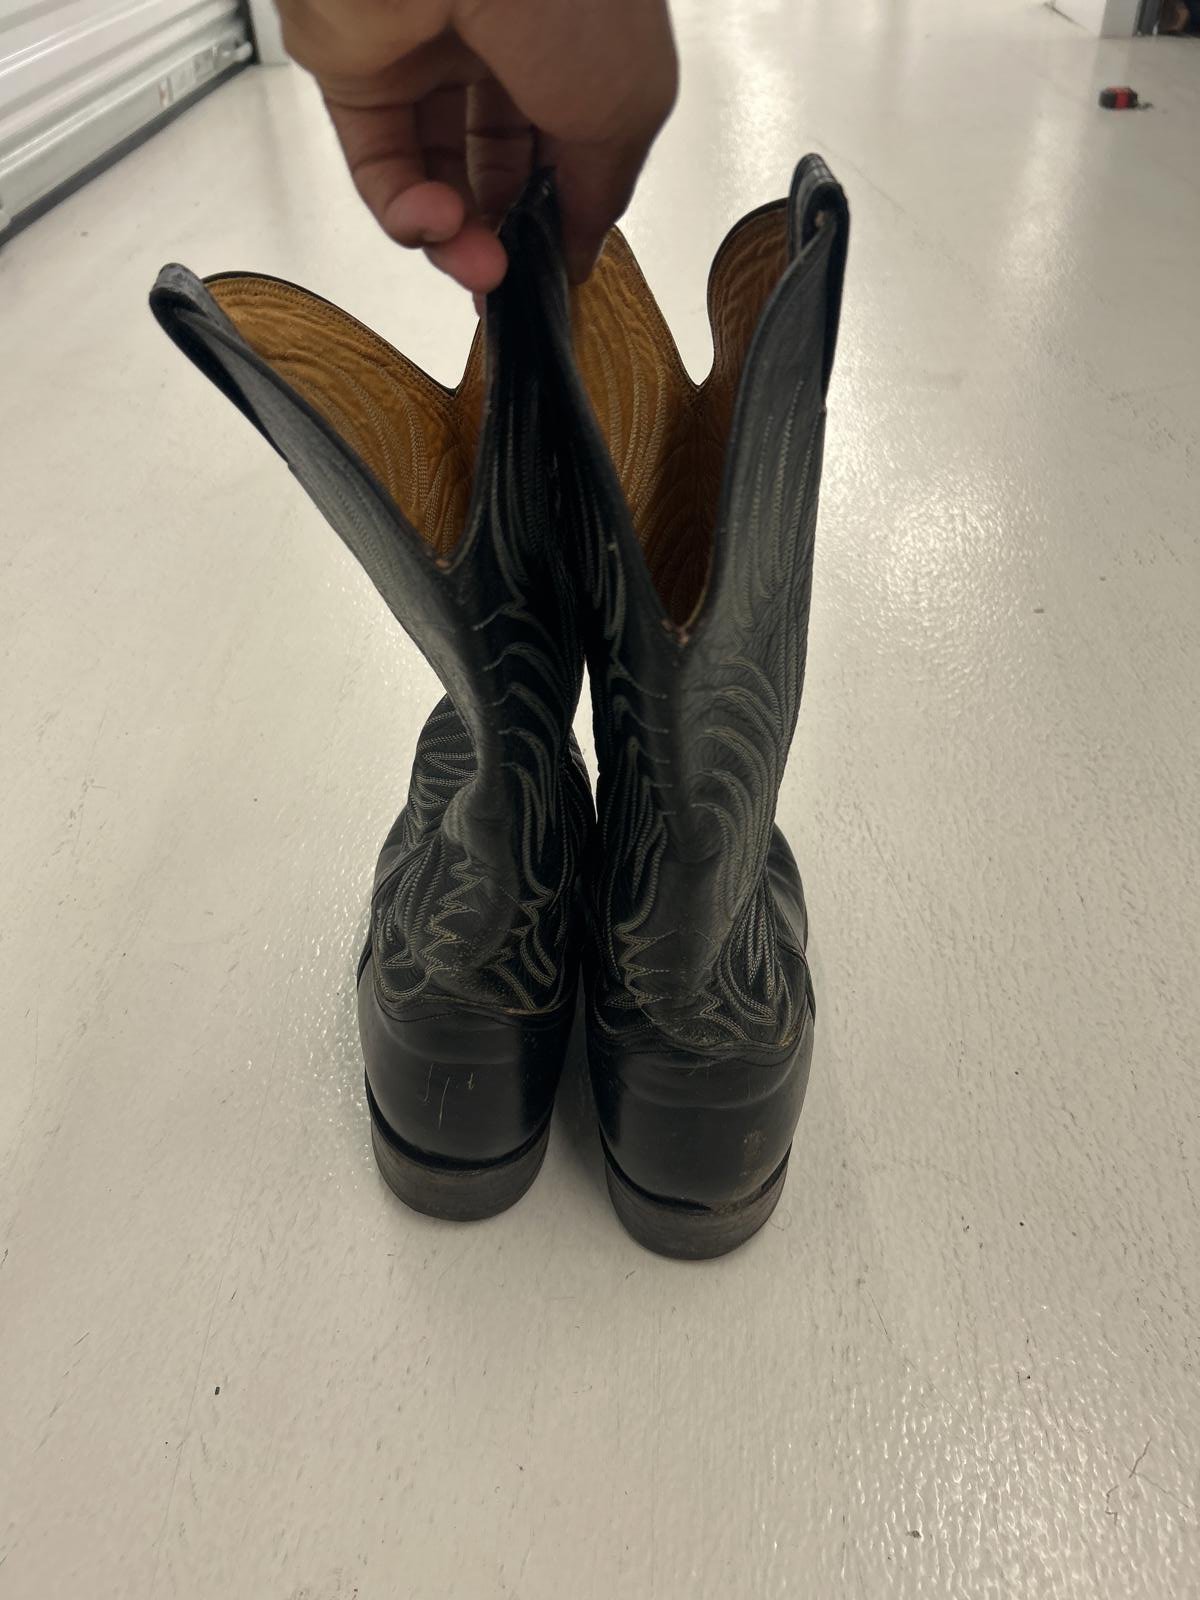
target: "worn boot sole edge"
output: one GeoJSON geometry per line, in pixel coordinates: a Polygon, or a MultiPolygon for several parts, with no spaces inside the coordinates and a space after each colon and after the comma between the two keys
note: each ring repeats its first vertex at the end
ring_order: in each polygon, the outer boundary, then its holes
{"type": "Polygon", "coordinates": [[[365,1089],[371,1117],[372,1148],[381,1176],[395,1195],[412,1210],[440,1220],[463,1222],[486,1220],[510,1208],[524,1196],[537,1176],[545,1156],[549,1138],[550,1118],[517,1150],[503,1159],[478,1165],[451,1161],[414,1149],[395,1134],[380,1113],[368,1082],[365,1089]]]}
{"type": "Polygon", "coordinates": [[[778,1203],[786,1177],[791,1148],[765,1183],[755,1193],[720,1207],[710,1207],[650,1194],[625,1176],[605,1146],[604,1152],[607,1185],[611,1202],[622,1225],[637,1243],[657,1254],[679,1260],[699,1260],[715,1258],[732,1251],[752,1237],[765,1224],[778,1203]]]}

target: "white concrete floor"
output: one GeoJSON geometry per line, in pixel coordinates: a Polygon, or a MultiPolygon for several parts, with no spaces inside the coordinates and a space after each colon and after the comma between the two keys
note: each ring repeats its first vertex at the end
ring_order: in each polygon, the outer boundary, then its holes
{"type": "Polygon", "coordinates": [[[397,808],[433,681],[349,558],[263,443],[153,328],[143,297],[161,260],[279,272],[333,297],[450,379],[470,336],[465,297],[383,241],[350,192],[310,86],[291,70],[249,72],[0,251],[0,642],[5,821],[0,838],[0,1595],[5,1600],[376,1600],[708,1600],[1200,1596],[1200,1230],[1197,1225],[1200,566],[1196,513],[1200,394],[1200,48],[1168,42],[1102,45],[1025,0],[679,5],[685,93],[637,196],[628,227],[695,368],[705,363],[704,281],[710,251],[735,215],[781,190],[800,151],[821,148],[850,189],[855,227],[822,518],[807,698],[780,809],[810,887],[820,1005],[815,1071],[786,1194],[772,1226],[741,1254],[697,1270],[643,1255],[608,1211],[579,1075],[570,1076],[544,1176],[516,1211],[461,1230],[406,1214],[372,1167],[353,1014],[353,970],[376,845],[397,808]],[[1095,93],[1131,80],[1155,110],[1101,114],[1095,93]]]}

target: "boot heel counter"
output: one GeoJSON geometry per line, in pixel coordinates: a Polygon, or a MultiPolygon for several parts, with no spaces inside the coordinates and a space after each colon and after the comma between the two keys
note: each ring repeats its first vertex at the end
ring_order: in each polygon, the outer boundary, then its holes
{"type": "Polygon", "coordinates": [[[538,1016],[467,1007],[432,995],[398,1019],[383,1008],[376,990],[371,962],[367,961],[358,983],[358,1020],[369,1088],[377,1115],[392,1138],[419,1159],[477,1165],[509,1159],[539,1134],[550,1114],[573,1023],[575,997],[538,1016]]]}
{"type": "Polygon", "coordinates": [[[592,1080],[606,1153],[623,1177],[651,1198],[678,1204],[716,1208],[739,1204],[761,1189],[786,1159],[801,1112],[808,1081],[813,1045],[813,1019],[810,1011],[797,1041],[773,1058],[731,1051],[723,1055],[682,1050],[663,1036],[655,1045],[633,1050],[611,1044],[593,1032],[588,1041],[592,1080]]]}

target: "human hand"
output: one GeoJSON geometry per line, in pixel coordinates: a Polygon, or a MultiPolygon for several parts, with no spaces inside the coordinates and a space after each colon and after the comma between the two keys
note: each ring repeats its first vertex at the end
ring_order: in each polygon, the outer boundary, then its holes
{"type": "Polygon", "coordinates": [[[278,0],[286,48],[317,79],[358,190],[385,231],[402,245],[422,248],[432,262],[474,293],[486,293],[502,280],[507,260],[494,230],[536,166],[555,166],[568,271],[575,282],[587,277],[607,231],[627,206],[646,154],[675,102],[677,64],[666,0],[278,0]]]}

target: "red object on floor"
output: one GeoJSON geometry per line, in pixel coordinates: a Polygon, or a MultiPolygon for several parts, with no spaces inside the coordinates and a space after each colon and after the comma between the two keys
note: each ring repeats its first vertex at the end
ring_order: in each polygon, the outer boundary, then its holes
{"type": "Polygon", "coordinates": [[[1105,109],[1130,109],[1137,108],[1139,104],[1137,92],[1128,86],[1113,86],[1102,89],[1099,96],[1099,104],[1105,109]]]}

